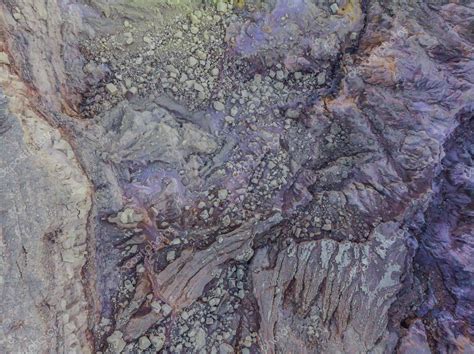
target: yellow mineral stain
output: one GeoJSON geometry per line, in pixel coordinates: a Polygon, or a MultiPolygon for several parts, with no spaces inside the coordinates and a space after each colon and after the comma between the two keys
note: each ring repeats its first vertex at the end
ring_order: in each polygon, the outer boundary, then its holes
{"type": "Polygon", "coordinates": [[[244,8],[245,4],[245,0],[236,0],[235,3],[235,5],[236,7],[241,9],[244,8]]]}
{"type": "Polygon", "coordinates": [[[349,17],[350,21],[356,21],[360,19],[362,15],[362,11],[361,7],[360,0],[349,0],[347,4],[339,9],[338,14],[342,15],[347,16],[349,17]]]}

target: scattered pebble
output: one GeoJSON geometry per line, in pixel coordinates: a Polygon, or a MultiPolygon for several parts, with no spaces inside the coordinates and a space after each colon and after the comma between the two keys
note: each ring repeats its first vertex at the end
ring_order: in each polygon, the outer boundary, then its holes
{"type": "Polygon", "coordinates": [[[188,62],[189,66],[193,67],[197,65],[198,64],[198,60],[195,58],[194,57],[190,57],[188,60],[188,62]]]}
{"type": "Polygon", "coordinates": [[[219,101],[215,101],[213,104],[214,109],[217,111],[224,111],[225,109],[225,107],[223,103],[219,101]]]}
{"type": "Polygon", "coordinates": [[[319,73],[317,77],[317,81],[318,85],[323,85],[326,81],[326,74],[323,70],[323,72],[319,73]]]}
{"type": "Polygon", "coordinates": [[[221,200],[226,200],[228,196],[228,191],[225,189],[220,189],[218,192],[218,198],[221,200]]]}
{"type": "Polygon", "coordinates": [[[139,349],[144,350],[148,349],[151,345],[151,342],[148,337],[144,336],[143,336],[139,338],[138,345],[139,349]]]}
{"type": "Polygon", "coordinates": [[[106,85],[106,88],[109,93],[113,95],[117,94],[118,93],[118,89],[117,88],[114,84],[110,83],[106,85]]]}

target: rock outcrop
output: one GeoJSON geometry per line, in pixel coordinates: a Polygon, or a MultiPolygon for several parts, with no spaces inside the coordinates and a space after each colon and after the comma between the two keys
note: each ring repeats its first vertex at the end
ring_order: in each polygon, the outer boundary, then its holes
{"type": "Polygon", "coordinates": [[[0,67],[0,120],[2,156],[1,175],[1,206],[0,251],[1,255],[0,280],[2,299],[0,307],[0,349],[4,353],[45,352],[90,352],[91,347],[87,335],[89,327],[87,313],[89,307],[85,291],[82,271],[87,259],[88,239],[87,226],[91,203],[92,188],[69,143],[58,128],[51,125],[41,111],[37,110],[30,90],[11,69],[10,65],[3,63],[0,67]]]}
{"type": "Polygon", "coordinates": [[[305,0],[243,1],[83,1],[9,0],[0,4],[0,105],[1,175],[0,282],[0,352],[21,352],[312,353],[468,353],[473,351],[473,187],[474,7],[467,1],[414,1],[340,0],[332,2],[305,0]]]}

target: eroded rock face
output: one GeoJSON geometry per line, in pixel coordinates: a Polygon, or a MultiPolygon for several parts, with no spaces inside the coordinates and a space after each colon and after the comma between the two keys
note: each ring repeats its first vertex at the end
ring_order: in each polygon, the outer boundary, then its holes
{"type": "Polygon", "coordinates": [[[418,315],[425,318],[428,325],[435,329],[432,334],[436,341],[436,350],[442,352],[451,350],[452,345],[468,352],[474,349],[469,339],[473,334],[472,322],[474,311],[472,281],[474,277],[471,260],[473,253],[472,196],[473,184],[473,120],[463,114],[461,122],[445,145],[446,155],[442,161],[443,171],[435,178],[434,187],[436,193],[424,215],[425,226],[421,229],[415,229],[420,241],[420,249],[415,259],[419,279],[423,279],[425,294],[422,304],[418,310],[418,315]],[[442,340],[449,337],[449,341],[442,340]]]}
{"type": "Polygon", "coordinates": [[[10,353],[29,352],[69,351],[90,352],[90,345],[85,336],[88,330],[87,315],[88,306],[82,279],[82,270],[87,260],[87,225],[91,201],[91,187],[86,176],[80,166],[69,143],[63,138],[59,130],[51,126],[35,108],[29,99],[30,93],[25,85],[4,64],[0,70],[0,108],[1,144],[2,148],[1,185],[2,202],[1,207],[0,251],[1,255],[0,280],[2,299],[0,307],[1,321],[0,325],[1,351],[10,353]]]}
{"type": "Polygon", "coordinates": [[[473,350],[472,191],[474,64],[472,21],[474,10],[468,2],[450,3],[348,0],[333,2],[303,0],[183,2],[72,1],[34,2],[24,0],[1,3],[3,34],[0,57],[2,168],[1,284],[3,297],[0,348],[1,352],[115,352],[305,353],[468,352],[473,350]]]}

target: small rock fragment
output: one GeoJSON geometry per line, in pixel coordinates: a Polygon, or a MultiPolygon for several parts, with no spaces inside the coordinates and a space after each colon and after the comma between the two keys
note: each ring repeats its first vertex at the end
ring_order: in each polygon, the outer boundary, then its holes
{"type": "Polygon", "coordinates": [[[166,260],[169,262],[173,262],[175,260],[176,256],[176,252],[175,251],[172,251],[168,252],[166,256],[166,260]]]}
{"type": "Polygon", "coordinates": [[[5,64],[9,65],[10,63],[8,56],[5,52],[0,52],[0,64],[5,64]]]}
{"type": "Polygon", "coordinates": [[[106,85],[106,89],[109,93],[113,95],[117,94],[118,90],[118,89],[114,84],[110,83],[106,85]]]}
{"type": "Polygon", "coordinates": [[[18,12],[14,12],[13,14],[13,18],[17,21],[20,21],[22,18],[22,14],[18,12]]]}
{"type": "Polygon", "coordinates": [[[149,338],[156,351],[158,352],[163,348],[165,341],[165,339],[163,335],[150,335],[149,338]]]}
{"type": "Polygon", "coordinates": [[[151,308],[157,313],[159,313],[161,310],[161,304],[157,301],[153,301],[151,304],[151,308]]]}
{"type": "Polygon", "coordinates": [[[197,83],[194,83],[194,89],[199,92],[204,92],[204,88],[201,84],[197,83]]]}
{"type": "Polygon", "coordinates": [[[331,231],[332,229],[332,225],[328,223],[324,225],[323,225],[322,229],[326,231],[331,231]]]}
{"type": "Polygon", "coordinates": [[[190,317],[188,312],[184,311],[181,313],[181,317],[184,318],[182,319],[186,321],[190,317]]]}
{"type": "Polygon", "coordinates": [[[225,189],[222,189],[218,191],[218,197],[220,200],[224,200],[227,199],[228,193],[229,192],[225,189]]]}
{"type": "Polygon", "coordinates": [[[144,350],[148,349],[151,345],[151,342],[147,336],[142,336],[141,338],[140,336],[138,343],[139,349],[144,350]]]}
{"type": "Polygon", "coordinates": [[[198,350],[202,349],[205,345],[206,343],[206,339],[207,335],[203,328],[198,328],[196,332],[195,339],[195,349],[198,350]]]}
{"type": "Polygon", "coordinates": [[[234,351],[233,347],[229,344],[225,343],[221,343],[219,347],[219,354],[233,354],[234,352],[234,351]]]}
{"type": "Polygon", "coordinates": [[[298,118],[300,114],[300,111],[297,109],[293,109],[291,108],[287,110],[285,115],[289,118],[294,119],[298,118]]]}
{"type": "Polygon", "coordinates": [[[195,58],[194,57],[190,57],[188,60],[188,62],[189,66],[193,67],[197,65],[198,64],[198,60],[195,58]]]}
{"type": "Polygon", "coordinates": [[[227,4],[222,1],[219,1],[217,4],[216,8],[218,12],[225,13],[227,10],[227,4]]]}
{"type": "Polygon", "coordinates": [[[200,214],[200,216],[203,220],[207,220],[209,217],[209,212],[207,210],[203,210],[200,214]]]}
{"type": "Polygon", "coordinates": [[[127,44],[129,45],[132,44],[134,40],[133,39],[132,33],[128,32],[126,32],[127,33],[124,33],[126,45],[127,44]]]}
{"type": "Polygon", "coordinates": [[[235,106],[231,108],[230,114],[233,118],[234,117],[238,114],[238,108],[235,106]]]}
{"type": "Polygon", "coordinates": [[[107,343],[109,344],[109,348],[115,353],[118,353],[122,352],[126,345],[126,342],[123,340],[123,336],[122,332],[118,331],[113,332],[112,335],[107,338],[107,343]]]}
{"type": "Polygon", "coordinates": [[[214,109],[217,111],[224,111],[225,109],[225,107],[223,103],[219,101],[215,101],[213,104],[214,109]]]}
{"type": "Polygon", "coordinates": [[[323,85],[326,81],[326,74],[323,70],[323,72],[319,73],[317,77],[317,81],[318,85],[323,85]]]}
{"type": "Polygon", "coordinates": [[[162,307],[162,314],[163,312],[164,316],[166,316],[170,314],[172,310],[171,306],[167,305],[169,304],[164,304],[162,307]]]}

